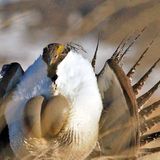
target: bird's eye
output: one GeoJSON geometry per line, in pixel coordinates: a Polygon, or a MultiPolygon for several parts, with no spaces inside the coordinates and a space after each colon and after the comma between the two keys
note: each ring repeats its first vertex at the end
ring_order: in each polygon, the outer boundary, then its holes
{"type": "Polygon", "coordinates": [[[59,57],[58,56],[56,53],[54,56],[55,59],[59,57]]]}

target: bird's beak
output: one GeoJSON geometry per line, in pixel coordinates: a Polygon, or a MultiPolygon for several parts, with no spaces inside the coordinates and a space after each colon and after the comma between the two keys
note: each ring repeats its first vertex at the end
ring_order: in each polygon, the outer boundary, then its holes
{"type": "Polygon", "coordinates": [[[52,65],[56,64],[56,62],[63,59],[67,54],[65,45],[61,44],[57,44],[57,45],[54,50],[54,55],[51,60],[50,63],[50,65],[52,65]]]}

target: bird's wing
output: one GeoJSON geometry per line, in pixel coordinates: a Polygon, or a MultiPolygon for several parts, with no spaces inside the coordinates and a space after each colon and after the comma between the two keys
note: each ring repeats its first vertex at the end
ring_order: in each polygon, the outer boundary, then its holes
{"type": "Polygon", "coordinates": [[[0,73],[2,77],[0,80],[0,98],[2,98],[7,94],[8,94],[9,91],[14,88],[19,81],[22,76],[24,72],[20,64],[18,63],[10,63],[12,64],[7,64],[3,65],[2,69],[0,73]]]}
{"type": "Polygon", "coordinates": [[[10,91],[14,88],[15,88],[16,84],[20,81],[20,79],[22,76],[24,72],[20,64],[18,63],[10,63],[12,64],[7,64],[2,67],[1,74],[2,77],[0,81],[0,132],[4,127],[5,126],[4,119],[4,108],[2,106],[4,98],[8,95],[9,95],[10,91]]]}
{"type": "Polygon", "coordinates": [[[11,150],[9,144],[8,130],[8,126],[6,124],[4,116],[4,108],[1,107],[3,102],[2,102],[5,96],[9,94],[9,93],[16,85],[19,81],[23,74],[24,73],[22,68],[20,64],[18,63],[13,63],[9,64],[3,65],[2,69],[0,73],[2,77],[0,80],[0,154],[2,157],[6,155],[7,152],[8,156],[10,152],[11,154],[11,150]]]}

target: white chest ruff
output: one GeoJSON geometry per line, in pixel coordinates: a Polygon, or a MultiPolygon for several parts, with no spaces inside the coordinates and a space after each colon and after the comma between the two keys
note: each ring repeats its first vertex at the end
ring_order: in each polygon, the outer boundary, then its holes
{"type": "Polygon", "coordinates": [[[68,122],[64,129],[65,130],[72,129],[72,142],[70,145],[72,151],[72,157],[75,152],[75,158],[79,154],[86,156],[91,152],[95,145],[97,141],[98,130],[99,126],[98,125],[102,109],[102,105],[101,96],[100,96],[96,78],[94,72],[90,63],[84,58],[80,54],[73,52],[75,51],[70,51],[67,56],[59,65],[57,71],[58,79],[57,77],[56,83],[58,92],[64,96],[69,100],[71,105],[70,108],[70,113],[69,117],[68,122]]]}

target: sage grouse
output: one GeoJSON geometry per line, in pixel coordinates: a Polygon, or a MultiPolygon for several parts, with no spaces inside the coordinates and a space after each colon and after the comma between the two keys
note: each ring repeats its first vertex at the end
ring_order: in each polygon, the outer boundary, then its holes
{"type": "Polygon", "coordinates": [[[160,106],[160,100],[148,106],[143,107],[160,85],[160,80],[148,91],[143,96],[136,97],[147,79],[160,60],[159,58],[137,83],[132,86],[132,78],[138,65],[146,54],[151,44],[147,47],[127,74],[123,70],[120,64],[123,58],[129,49],[140,35],[139,33],[132,42],[126,47],[126,40],[122,41],[112,56],[105,64],[99,74],[95,74],[95,67],[98,45],[97,46],[94,57],[91,63],[83,56],[84,49],[76,44],[72,45],[70,44],[64,45],[55,43],[51,44],[44,48],[43,54],[24,72],[19,63],[12,63],[8,65],[3,65],[1,73],[2,77],[0,82],[1,110],[1,116],[0,155],[4,159],[8,156],[12,159],[30,159],[81,160],[98,159],[129,160],[135,160],[153,153],[160,152],[160,147],[150,148],[145,148],[142,146],[159,138],[160,132],[148,134],[145,133],[160,122],[160,115],[149,119],[147,118],[160,106]]]}

